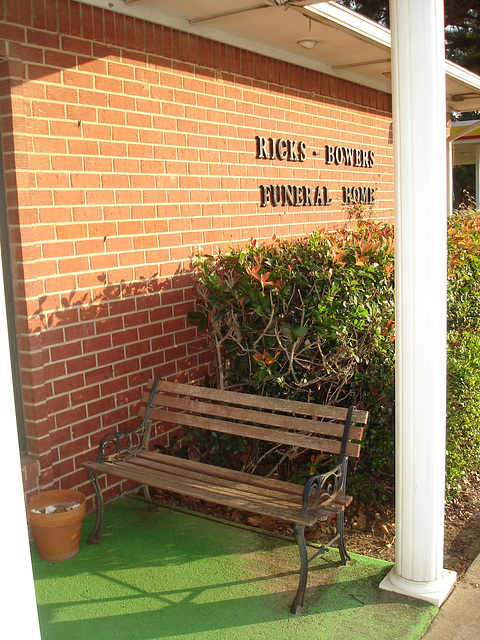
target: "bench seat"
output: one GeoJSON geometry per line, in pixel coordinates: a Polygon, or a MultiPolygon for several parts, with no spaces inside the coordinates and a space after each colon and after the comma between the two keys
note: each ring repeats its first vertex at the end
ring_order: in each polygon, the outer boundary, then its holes
{"type": "Polygon", "coordinates": [[[223,468],[149,451],[143,451],[123,461],[98,463],[89,461],[84,465],[87,469],[129,480],[229,507],[309,526],[316,522],[340,511],[350,504],[352,497],[337,493],[335,500],[324,507],[320,505],[306,515],[302,514],[303,486],[223,468]]]}

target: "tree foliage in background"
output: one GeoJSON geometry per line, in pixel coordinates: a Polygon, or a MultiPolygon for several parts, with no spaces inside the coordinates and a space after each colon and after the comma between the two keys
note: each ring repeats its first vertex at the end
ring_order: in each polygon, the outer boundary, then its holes
{"type": "Polygon", "coordinates": [[[452,170],[453,176],[453,194],[454,206],[457,210],[458,207],[470,204],[472,200],[472,194],[475,194],[475,165],[471,164],[472,165],[455,165],[452,170]]]}
{"type": "Polygon", "coordinates": [[[480,9],[478,0],[445,0],[445,15],[446,57],[456,63],[475,73],[480,74],[480,9]]]}
{"type": "Polygon", "coordinates": [[[386,27],[389,27],[389,4],[388,0],[337,0],[339,4],[341,4],[352,10],[357,12],[386,27]]]}

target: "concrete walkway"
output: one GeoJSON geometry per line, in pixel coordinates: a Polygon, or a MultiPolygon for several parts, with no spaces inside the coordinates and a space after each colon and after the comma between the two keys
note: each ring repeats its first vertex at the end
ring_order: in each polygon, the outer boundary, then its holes
{"type": "Polygon", "coordinates": [[[64,562],[53,563],[41,560],[32,542],[32,558],[42,640],[114,640],[194,639],[199,640],[334,640],[420,640],[439,609],[431,605],[379,590],[378,585],[391,567],[391,563],[355,555],[346,567],[339,566],[339,553],[334,549],[315,561],[310,571],[305,608],[294,617],[288,611],[298,583],[298,551],[294,540],[274,538],[249,528],[238,528],[214,521],[164,509],[151,513],[143,503],[123,498],[106,508],[101,545],[87,546],[86,539],[93,524],[93,513],[84,520],[80,550],[77,556],[64,562]]]}
{"type": "Polygon", "coordinates": [[[424,636],[424,640],[475,640],[480,639],[480,556],[478,556],[466,573],[458,582],[452,593],[442,607],[424,636]]]}

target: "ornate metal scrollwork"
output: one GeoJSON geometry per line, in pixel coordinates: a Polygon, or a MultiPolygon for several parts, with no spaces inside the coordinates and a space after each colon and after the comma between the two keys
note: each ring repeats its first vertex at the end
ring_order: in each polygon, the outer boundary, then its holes
{"type": "Polygon", "coordinates": [[[111,461],[128,458],[143,449],[148,449],[151,421],[147,420],[135,429],[123,432],[112,432],[105,435],[102,439],[99,445],[98,462],[111,461]]]}
{"type": "Polygon", "coordinates": [[[309,509],[316,509],[320,507],[326,507],[333,502],[335,498],[344,488],[346,459],[326,473],[310,477],[305,485],[303,495],[302,514],[306,515],[309,509]]]}

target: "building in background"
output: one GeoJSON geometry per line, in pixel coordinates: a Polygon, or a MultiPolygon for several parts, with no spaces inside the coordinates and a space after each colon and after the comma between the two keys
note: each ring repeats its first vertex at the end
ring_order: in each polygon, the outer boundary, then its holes
{"type": "MultiPolygon", "coordinates": [[[[224,2],[220,13],[217,1],[40,0],[32,9],[23,2],[3,3],[0,15],[1,115],[4,184],[3,251],[9,258],[5,271],[6,299],[26,494],[49,487],[80,488],[90,496],[90,485],[80,463],[91,456],[104,433],[132,425],[143,386],[152,375],[201,382],[211,359],[202,339],[186,316],[193,307],[190,260],[198,247],[212,253],[233,243],[303,235],[319,227],[349,224],[355,207],[366,207],[381,220],[393,220],[393,149],[389,30],[333,3],[296,2],[287,9],[268,3],[253,11],[248,0],[224,2]]],[[[480,100],[480,78],[447,62],[447,104],[458,110],[472,110],[480,100]]],[[[111,486],[107,497],[120,492],[119,484],[111,486]]]]}

